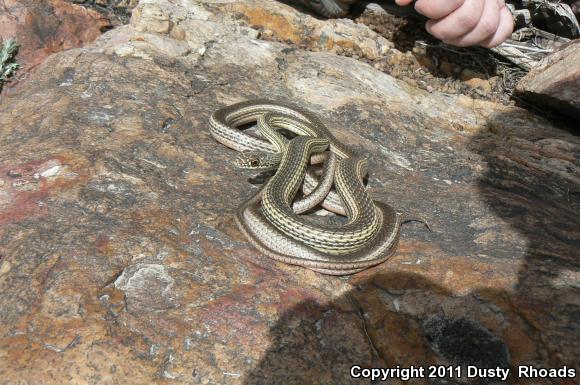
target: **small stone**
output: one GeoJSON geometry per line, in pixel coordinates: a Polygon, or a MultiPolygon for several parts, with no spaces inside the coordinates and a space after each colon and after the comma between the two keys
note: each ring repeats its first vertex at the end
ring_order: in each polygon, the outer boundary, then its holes
{"type": "Polygon", "coordinates": [[[169,32],[170,24],[169,16],[157,5],[147,4],[142,8],[137,10],[133,13],[132,22],[136,30],[141,32],[164,33],[169,32]]]}
{"type": "Polygon", "coordinates": [[[485,93],[490,93],[492,90],[491,84],[488,80],[479,78],[473,78],[462,82],[472,89],[479,89],[481,90],[485,93]]]}
{"type": "Polygon", "coordinates": [[[47,178],[52,177],[58,175],[58,174],[62,167],[59,165],[55,165],[43,171],[39,174],[42,177],[47,178]]]}
{"type": "Polygon", "coordinates": [[[484,79],[487,77],[483,74],[478,72],[476,72],[470,69],[466,68],[461,72],[460,76],[460,80],[465,81],[467,81],[473,79],[484,79]]]}
{"type": "Polygon", "coordinates": [[[264,31],[263,29],[261,36],[266,39],[270,39],[274,36],[274,32],[273,31],[269,29],[265,29],[264,31]]]}

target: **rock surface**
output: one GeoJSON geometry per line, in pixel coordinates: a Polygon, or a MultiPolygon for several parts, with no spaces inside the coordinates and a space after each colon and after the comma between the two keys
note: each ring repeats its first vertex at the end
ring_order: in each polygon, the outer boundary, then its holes
{"type": "Polygon", "coordinates": [[[580,113],[580,64],[580,39],[574,40],[562,49],[546,57],[523,78],[522,78],[515,90],[525,98],[529,99],[539,105],[548,106],[553,108],[575,119],[579,119],[580,113]]]}
{"type": "MultiPolygon", "coordinates": [[[[253,1],[202,1],[150,0],[139,3],[130,25],[111,30],[89,46],[53,55],[38,68],[19,94],[5,98],[0,115],[0,383],[87,384],[331,384],[371,383],[348,376],[351,365],[386,367],[435,364],[520,365],[578,367],[580,288],[580,138],[520,109],[416,89],[361,62],[329,52],[308,52],[295,44],[260,40],[260,30],[240,10],[252,10],[253,1]],[[369,187],[373,198],[390,203],[410,218],[426,220],[433,232],[414,222],[404,225],[399,251],[386,263],[349,278],[328,277],[263,258],[243,237],[232,218],[238,205],[258,188],[259,178],[232,168],[234,152],[213,141],[206,126],[210,113],[221,106],[258,96],[286,100],[318,113],[338,137],[371,158],[369,187]]],[[[295,14],[288,24],[300,31],[300,20],[333,30],[335,21],[322,22],[278,2],[263,0],[261,9],[295,14]]],[[[543,379],[533,384],[574,384],[574,380],[543,379]]],[[[449,383],[467,383],[465,377],[449,383]]]]}
{"type": "MultiPolygon", "coordinates": [[[[93,41],[109,26],[109,22],[98,13],[62,0],[39,1],[35,0],[3,0],[0,6],[0,39],[14,38],[20,46],[17,61],[22,65],[15,80],[22,82],[33,68],[39,65],[45,58],[53,53],[72,48],[79,47],[93,41]]],[[[12,81],[4,86],[5,93],[15,89],[18,81],[12,81]]]]}
{"type": "MultiPolygon", "coordinates": [[[[215,21],[222,22],[224,16],[259,30],[261,39],[289,43],[306,50],[317,51],[323,50],[358,59],[370,64],[375,68],[419,88],[451,94],[464,94],[476,98],[509,104],[513,88],[524,72],[504,63],[499,63],[492,52],[478,47],[448,49],[439,45],[439,41],[427,33],[424,28],[425,18],[415,12],[412,7],[399,7],[393,2],[378,2],[358,1],[353,3],[349,15],[350,20],[340,19],[326,21],[300,13],[296,9],[306,12],[308,8],[299,0],[281,2],[294,5],[290,8],[273,1],[205,1],[206,6],[221,11],[212,13],[215,21]]],[[[105,14],[116,25],[116,18],[127,19],[126,12],[134,8],[136,1],[113,0],[103,1],[101,5],[93,0],[73,0],[87,6],[94,7],[105,14]]]]}

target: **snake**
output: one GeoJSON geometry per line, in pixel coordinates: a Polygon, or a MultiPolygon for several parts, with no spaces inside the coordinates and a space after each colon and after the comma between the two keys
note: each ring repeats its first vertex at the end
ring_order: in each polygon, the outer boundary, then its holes
{"type": "Polygon", "coordinates": [[[361,247],[374,237],[380,226],[380,217],[362,182],[367,166],[366,158],[357,155],[351,151],[348,155],[344,149],[339,149],[341,144],[325,131],[324,127],[316,127],[311,123],[306,123],[279,113],[268,113],[258,117],[258,127],[264,137],[281,149],[281,160],[276,173],[268,182],[262,197],[263,210],[265,217],[279,229],[293,238],[303,242],[320,251],[335,255],[344,254],[361,247]],[[339,159],[334,176],[335,183],[349,221],[345,225],[337,226],[330,225],[324,226],[310,224],[302,217],[294,213],[291,205],[304,177],[308,161],[313,153],[320,152],[320,144],[316,145],[320,140],[328,146],[332,142],[332,153],[336,152],[339,159]],[[286,140],[279,133],[280,128],[292,131],[319,133],[314,138],[310,136],[299,136],[285,145],[286,140]],[[314,150],[309,150],[309,145],[313,146],[314,150]]]}
{"type": "Polygon", "coordinates": [[[263,187],[242,204],[236,212],[236,222],[241,231],[254,247],[269,258],[288,264],[304,267],[324,274],[341,276],[353,274],[384,262],[394,253],[398,245],[400,232],[400,214],[394,211],[392,207],[381,202],[375,202],[383,218],[383,225],[374,240],[361,249],[351,253],[331,258],[327,255],[287,236],[270,223],[263,215],[260,203],[262,196],[263,187]]]}
{"type": "MultiPolygon", "coordinates": [[[[322,273],[339,275],[350,274],[382,262],[392,254],[398,242],[400,227],[400,215],[386,204],[370,200],[362,183],[362,177],[366,172],[366,159],[357,155],[333,137],[319,120],[313,114],[285,103],[266,100],[256,100],[239,103],[218,110],[210,117],[210,132],[216,140],[243,153],[241,160],[250,160],[254,167],[266,159],[277,165],[278,171],[262,189],[243,204],[237,211],[236,220],[241,230],[255,247],[273,259],[310,268],[322,273]],[[334,154],[339,160],[334,172],[335,183],[349,221],[345,226],[313,226],[305,222],[294,212],[291,204],[312,154],[320,153],[325,146],[330,146],[331,158],[334,154]],[[257,121],[264,139],[246,134],[236,127],[253,121],[257,121]],[[287,140],[277,140],[276,129],[285,129],[303,136],[293,139],[286,145],[287,140]]],[[[327,187],[319,188],[333,171],[325,164],[322,180],[314,190],[318,196],[313,201],[321,201],[328,192],[327,187]]]]}
{"type": "Polygon", "coordinates": [[[307,211],[320,203],[323,208],[340,215],[347,215],[337,193],[329,190],[332,185],[336,161],[334,153],[344,158],[350,154],[347,148],[334,138],[321,121],[313,114],[301,108],[284,103],[265,99],[257,99],[237,103],[217,110],[210,117],[210,132],[215,140],[241,153],[234,163],[238,168],[267,171],[277,168],[276,160],[282,159],[279,155],[283,149],[276,143],[248,134],[237,128],[246,124],[256,122],[259,117],[267,113],[280,113],[301,121],[313,123],[309,125],[295,125],[288,128],[298,135],[322,136],[329,138],[332,152],[327,156],[318,156],[313,160],[314,164],[328,158],[322,173],[323,177],[321,181],[312,170],[308,170],[305,177],[303,189],[307,197],[296,200],[293,206],[295,213],[301,213],[307,211]]]}

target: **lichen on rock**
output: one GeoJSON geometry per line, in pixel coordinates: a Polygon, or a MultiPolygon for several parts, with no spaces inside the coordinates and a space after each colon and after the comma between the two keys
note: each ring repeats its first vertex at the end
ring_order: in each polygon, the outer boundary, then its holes
{"type": "Polygon", "coordinates": [[[19,67],[18,63],[14,63],[14,59],[18,50],[18,46],[14,40],[9,39],[5,41],[0,41],[0,90],[5,82],[10,78],[19,67]]]}

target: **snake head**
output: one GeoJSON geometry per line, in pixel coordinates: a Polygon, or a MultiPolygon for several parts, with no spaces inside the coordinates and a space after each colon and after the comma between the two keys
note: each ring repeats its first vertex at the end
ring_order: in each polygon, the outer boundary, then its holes
{"type": "Polygon", "coordinates": [[[278,166],[280,161],[279,157],[274,154],[264,152],[256,151],[245,151],[238,156],[234,162],[235,166],[242,169],[248,169],[262,171],[268,171],[276,169],[278,166]]]}

